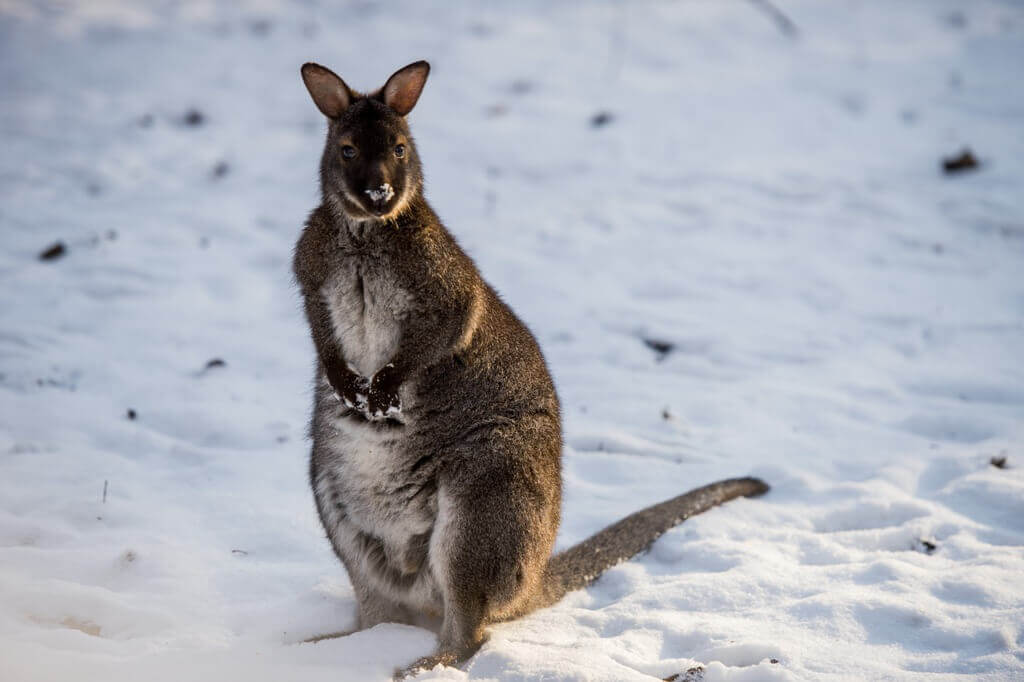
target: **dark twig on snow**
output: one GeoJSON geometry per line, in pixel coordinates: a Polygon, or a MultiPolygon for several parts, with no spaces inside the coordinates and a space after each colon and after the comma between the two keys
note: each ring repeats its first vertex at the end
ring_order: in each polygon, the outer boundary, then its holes
{"type": "Polygon", "coordinates": [[[675,346],[672,342],[653,338],[642,338],[645,345],[656,353],[656,360],[660,362],[665,359],[666,356],[674,350],[675,346]]]}
{"type": "Polygon", "coordinates": [[[226,367],[227,365],[226,361],[219,357],[215,357],[207,361],[202,368],[193,373],[193,376],[198,377],[203,377],[212,370],[226,367]]]}
{"type": "Polygon", "coordinates": [[[696,666],[688,669],[683,673],[679,673],[673,674],[663,679],[664,682],[701,682],[704,678],[704,670],[703,666],[696,666]]]}
{"type": "Polygon", "coordinates": [[[969,148],[965,148],[959,155],[943,159],[942,168],[946,174],[952,174],[975,169],[979,167],[980,163],[969,148]]]}
{"type": "Polygon", "coordinates": [[[65,244],[61,241],[57,241],[39,254],[39,259],[45,261],[54,260],[64,255],[67,250],[65,244]]]}
{"type": "Polygon", "coordinates": [[[773,20],[780,32],[792,39],[798,38],[799,31],[794,22],[781,10],[769,0],[749,0],[750,4],[756,7],[766,15],[773,20]]]}
{"type": "Polygon", "coordinates": [[[205,117],[203,113],[197,109],[189,109],[184,115],[182,121],[186,126],[195,127],[200,126],[205,122],[205,117]]]}

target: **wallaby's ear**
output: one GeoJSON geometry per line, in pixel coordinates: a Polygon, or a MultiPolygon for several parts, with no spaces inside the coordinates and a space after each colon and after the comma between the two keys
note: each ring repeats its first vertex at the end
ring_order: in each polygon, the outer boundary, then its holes
{"type": "Polygon", "coordinates": [[[401,116],[407,115],[414,107],[423,89],[430,70],[429,64],[425,61],[419,61],[408,65],[397,71],[388,79],[382,91],[384,102],[401,116]]]}
{"type": "Polygon", "coordinates": [[[330,118],[338,118],[352,102],[353,96],[350,90],[341,78],[327,68],[315,63],[305,63],[301,69],[302,78],[315,104],[324,115],[330,118]]]}

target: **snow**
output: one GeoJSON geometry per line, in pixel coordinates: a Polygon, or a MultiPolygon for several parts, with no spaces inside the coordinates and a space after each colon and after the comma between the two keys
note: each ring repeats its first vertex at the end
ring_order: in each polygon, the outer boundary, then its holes
{"type": "Polygon", "coordinates": [[[633,510],[720,477],[754,474],[774,485],[767,497],[735,502],[688,521],[587,589],[525,619],[498,626],[465,670],[431,670],[421,679],[651,680],[703,667],[703,680],[1024,678],[1024,167],[1023,12],[1014,1],[776,2],[798,31],[784,32],[760,2],[652,2],[462,4],[57,0],[0,4],[0,526],[0,680],[383,679],[434,647],[432,632],[394,624],[313,645],[301,640],[354,626],[353,591],[318,525],[306,476],[312,351],[289,269],[291,248],[314,203],[324,123],[301,84],[297,68],[308,59],[326,64],[357,89],[375,89],[396,67],[430,59],[432,75],[410,120],[425,166],[428,197],[487,277],[537,334],[558,384],[565,421],[565,501],[558,547],[568,546],[633,510]],[[979,170],[945,177],[938,164],[968,146],[983,163],[979,170]],[[65,256],[41,262],[37,255],[60,239],[65,256]]]}
{"type": "Polygon", "coordinates": [[[384,202],[390,200],[394,195],[394,191],[391,185],[387,183],[383,183],[378,189],[370,190],[363,190],[374,202],[384,202]]]}

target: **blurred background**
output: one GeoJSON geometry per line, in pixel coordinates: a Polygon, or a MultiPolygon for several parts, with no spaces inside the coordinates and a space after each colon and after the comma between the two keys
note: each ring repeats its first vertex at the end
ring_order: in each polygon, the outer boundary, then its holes
{"type": "Polygon", "coordinates": [[[938,672],[1011,680],[1024,674],[1024,475],[1024,133],[1024,5],[1013,0],[511,2],[123,1],[0,2],[0,679],[381,679],[434,646],[430,632],[392,625],[313,647],[297,641],[354,625],[352,588],[319,529],[305,475],[313,352],[290,271],[291,249],[318,197],[317,170],[326,125],[298,78],[301,63],[317,60],[359,90],[377,89],[395,69],[421,58],[432,63],[431,79],[409,120],[425,165],[427,198],[488,279],[537,335],[557,383],[564,410],[566,498],[559,547],[568,546],[631,511],[715,478],[754,473],[773,483],[772,495],[720,509],[666,535],[648,555],[610,571],[597,585],[523,621],[498,627],[468,670],[427,673],[423,679],[821,679],[906,679],[938,672]]]}

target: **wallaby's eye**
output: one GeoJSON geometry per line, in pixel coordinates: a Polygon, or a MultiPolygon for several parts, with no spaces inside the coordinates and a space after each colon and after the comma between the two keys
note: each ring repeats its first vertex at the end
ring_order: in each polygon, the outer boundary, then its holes
{"type": "Polygon", "coordinates": [[[344,145],[341,149],[341,153],[344,159],[351,159],[355,157],[357,153],[357,150],[353,146],[349,145],[344,145]]]}
{"type": "Polygon", "coordinates": [[[398,144],[394,150],[395,156],[400,158],[405,156],[406,149],[405,144],[398,144]]]}

